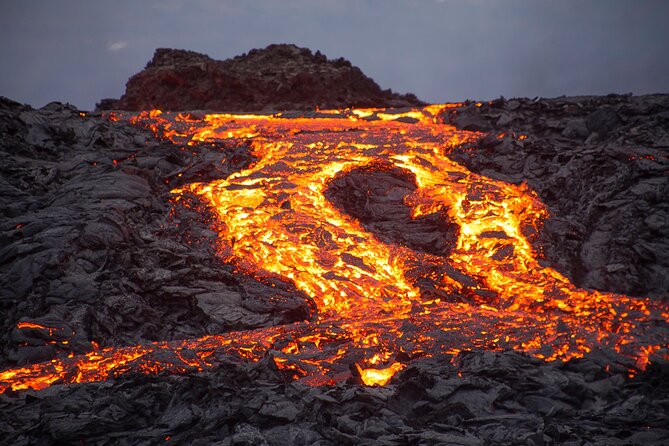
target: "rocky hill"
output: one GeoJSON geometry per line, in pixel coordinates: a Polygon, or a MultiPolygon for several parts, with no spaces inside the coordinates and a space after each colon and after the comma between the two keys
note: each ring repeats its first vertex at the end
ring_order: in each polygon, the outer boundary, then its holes
{"type": "Polygon", "coordinates": [[[205,55],[190,51],[160,48],[156,50],[152,59],[143,70],[130,78],[126,85],[126,92],[119,100],[103,99],[97,105],[97,110],[142,110],[158,108],[164,110],[269,111],[293,109],[338,108],[354,106],[363,107],[402,107],[420,105],[421,101],[413,94],[400,95],[389,90],[382,90],[377,83],[348,61],[342,58],[330,60],[318,51],[314,54],[308,49],[286,44],[273,44],[264,49],[254,49],[246,54],[223,61],[217,61],[205,55]]]}

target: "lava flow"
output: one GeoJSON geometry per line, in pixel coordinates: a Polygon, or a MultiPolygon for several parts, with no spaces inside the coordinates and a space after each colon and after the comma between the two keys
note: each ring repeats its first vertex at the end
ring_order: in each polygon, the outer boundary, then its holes
{"type": "Polygon", "coordinates": [[[518,350],[548,361],[580,358],[595,348],[609,351],[633,370],[643,370],[653,354],[667,356],[669,308],[650,299],[579,289],[556,270],[541,265],[528,239],[540,229],[541,222],[549,214],[529,187],[512,185],[474,174],[447,157],[453,147],[476,141],[484,135],[437,123],[436,116],[454,105],[440,105],[398,113],[374,109],[319,112],[310,117],[287,118],[281,115],[244,115],[212,114],[201,117],[154,112],[112,117],[153,129],[156,135],[195,151],[200,143],[250,147],[257,160],[246,169],[210,183],[195,183],[174,191],[176,202],[185,194],[195,194],[216,210],[220,258],[262,281],[281,280],[292,284],[315,302],[318,312],[314,320],[274,327],[173,342],[154,343],[133,347],[101,349],[79,357],[68,358],[0,372],[0,390],[40,389],[52,384],[105,380],[129,371],[146,373],[200,371],[230,356],[255,361],[270,356],[285,375],[315,385],[333,383],[356,374],[364,384],[384,384],[413,358],[457,353],[469,349],[518,350]],[[328,187],[359,169],[399,173],[415,187],[402,198],[414,219],[435,214],[457,227],[457,239],[447,253],[426,253],[401,244],[385,242],[328,198],[328,187]]]}

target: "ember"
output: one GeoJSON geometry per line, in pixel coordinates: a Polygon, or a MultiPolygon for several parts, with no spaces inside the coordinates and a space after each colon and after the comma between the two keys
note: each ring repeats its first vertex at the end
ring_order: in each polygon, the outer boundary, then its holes
{"type": "MultiPolygon", "coordinates": [[[[469,349],[517,350],[547,361],[576,359],[597,348],[635,359],[636,370],[644,370],[651,354],[667,355],[666,340],[655,327],[669,322],[669,307],[657,301],[576,288],[563,274],[540,264],[529,240],[536,236],[548,212],[531,189],[479,176],[447,157],[453,148],[478,141],[484,135],[439,123],[437,118],[456,103],[401,112],[376,109],[332,110],[307,116],[211,114],[201,117],[155,111],[124,115],[118,113],[108,116],[111,121],[122,119],[152,129],[157,136],[196,151],[199,143],[237,147],[248,144],[257,160],[249,167],[220,180],[192,183],[173,191],[175,203],[194,194],[215,208],[220,258],[262,281],[291,283],[315,302],[318,312],[314,320],[254,330],[132,347],[99,349],[87,354],[0,372],[0,390],[41,389],[57,382],[100,381],[130,371],[146,373],[199,371],[216,364],[222,354],[257,361],[269,354],[286,375],[312,385],[332,383],[348,378],[351,364],[365,385],[384,385],[413,358],[452,355],[469,349]],[[415,219],[434,215],[457,227],[456,243],[443,253],[422,252],[410,246],[383,241],[327,197],[333,181],[343,181],[357,169],[397,171],[416,187],[402,199],[415,219]]],[[[47,328],[25,325],[18,328],[47,328]]]]}

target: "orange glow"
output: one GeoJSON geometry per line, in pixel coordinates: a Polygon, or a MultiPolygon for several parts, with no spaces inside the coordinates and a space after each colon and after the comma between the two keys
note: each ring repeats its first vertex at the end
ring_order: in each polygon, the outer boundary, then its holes
{"type": "Polygon", "coordinates": [[[194,183],[173,191],[176,202],[183,194],[195,194],[216,210],[219,257],[260,280],[279,279],[292,284],[316,303],[319,315],[314,321],[181,341],[148,344],[135,347],[101,349],[88,354],[0,372],[0,391],[43,388],[57,382],[78,382],[108,379],[127,371],[184,373],[209,368],[221,354],[252,362],[270,355],[280,370],[295,379],[319,386],[349,377],[348,364],[355,364],[364,383],[384,385],[404,366],[397,357],[452,355],[471,349],[518,350],[547,361],[576,359],[595,349],[612,350],[635,369],[643,370],[653,354],[667,355],[667,305],[641,298],[580,289],[558,272],[540,264],[528,237],[538,232],[548,212],[535,193],[525,185],[511,185],[475,174],[447,157],[455,146],[475,142],[484,135],[437,123],[435,116],[460,104],[444,104],[401,112],[373,109],[322,112],[326,117],[285,119],[279,115],[210,114],[202,117],[153,111],[121,117],[135,124],[149,128],[158,136],[195,151],[199,143],[249,146],[257,160],[246,169],[210,183],[194,183]],[[357,168],[386,169],[391,167],[403,169],[416,182],[416,190],[404,199],[414,218],[432,214],[443,216],[460,229],[452,252],[436,255],[417,252],[405,246],[385,244],[324,197],[330,182],[357,168]],[[419,278],[430,278],[442,298],[426,295],[417,284],[419,278]],[[442,266],[459,274],[434,273],[442,266]]]}
{"type": "Polygon", "coordinates": [[[364,384],[369,386],[376,385],[382,386],[387,384],[396,372],[400,371],[404,366],[400,363],[397,362],[384,369],[376,369],[370,368],[366,369],[362,369],[356,364],[361,379],[364,384]]]}
{"type": "MultiPolygon", "coordinates": [[[[43,330],[48,332],[49,336],[53,336],[54,332],[62,331],[62,328],[56,327],[56,328],[43,325],[35,323],[27,322],[19,322],[16,326],[17,329],[28,329],[43,330]]],[[[66,343],[66,340],[61,342],[66,343]]]]}
{"type": "Polygon", "coordinates": [[[121,118],[118,113],[114,112],[110,112],[106,114],[101,115],[104,116],[108,117],[106,118],[113,122],[117,122],[121,120],[121,118]]]}
{"type": "Polygon", "coordinates": [[[30,328],[39,329],[44,329],[49,330],[50,328],[49,327],[38,324],[27,322],[20,322],[16,325],[18,329],[30,328]]]}

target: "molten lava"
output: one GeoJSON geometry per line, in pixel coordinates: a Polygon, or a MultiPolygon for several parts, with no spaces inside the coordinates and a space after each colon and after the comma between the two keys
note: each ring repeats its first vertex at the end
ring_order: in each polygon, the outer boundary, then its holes
{"type": "Polygon", "coordinates": [[[313,117],[285,118],[280,115],[165,115],[156,110],[132,116],[109,116],[152,128],[157,136],[197,151],[197,144],[249,145],[257,161],[244,170],[210,183],[195,183],[174,191],[176,202],[185,194],[196,194],[216,210],[220,258],[260,280],[284,280],[314,300],[319,312],[314,320],[262,329],[131,347],[101,349],[79,357],[65,358],[0,373],[0,390],[40,389],[57,382],[79,382],[109,379],[127,371],[185,373],[213,366],[223,354],[254,361],[269,355],[286,375],[318,386],[350,377],[349,366],[363,383],[384,385],[414,357],[457,354],[466,349],[518,350],[548,361],[576,359],[595,349],[604,349],[634,360],[636,369],[643,370],[652,354],[667,354],[668,308],[652,300],[579,289],[556,270],[540,265],[528,238],[538,231],[548,212],[531,190],[476,175],[447,157],[453,147],[480,139],[480,133],[459,131],[434,119],[453,104],[432,106],[401,113],[375,109],[320,112],[313,117]],[[326,189],[334,181],[361,167],[373,170],[400,169],[417,187],[403,199],[415,218],[436,214],[458,226],[457,241],[450,251],[439,254],[419,252],[401,244],[384,243],[326,197],[326,189]],[[417,279],[429,279],[433,290],[428,292],[417,279]]]}

